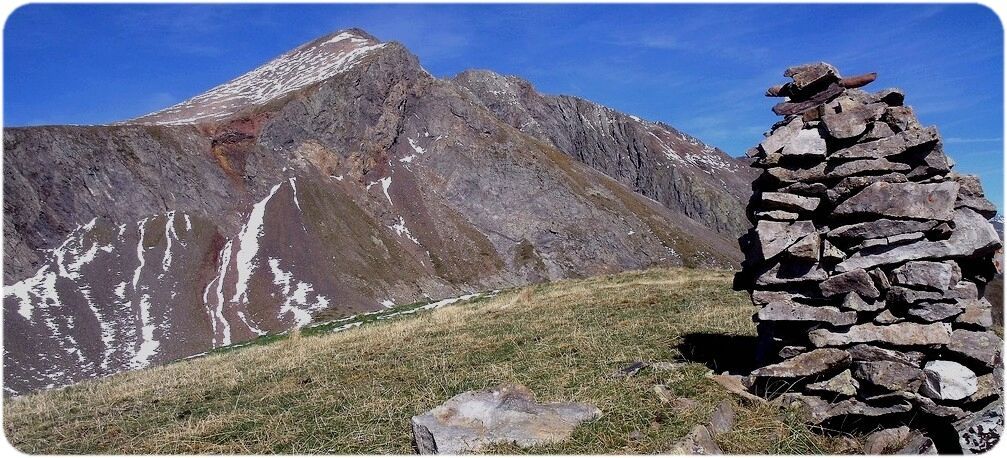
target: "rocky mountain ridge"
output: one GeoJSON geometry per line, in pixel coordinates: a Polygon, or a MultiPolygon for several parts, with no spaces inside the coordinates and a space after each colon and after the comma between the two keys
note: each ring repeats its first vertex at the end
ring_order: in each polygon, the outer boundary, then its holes
{"type": "Polygon", "coordinates": [[[454,81],[436,79],[423,70],[415,56],[398,43],[381,43],[363,31],[347,30],[314,40],[235,80],[173,107],[117,125],[12,128],[4,130],[4,327],[5,394],[15,394],[164,362],[303,324],[388,306],[540,281],[664,265],[734,267],[739,261],[730,221],[745,217],[720,199],[747,193],[737,176],[741,163],[714,149],[697,144],[667,128],[610,112],[609,118],[628,125],[619,138],[578,156],[584,136],[606,131],[584,121],[561,126],[577,133],[543,136],[523,132],[502,118],[471,90],[454,81]],[[614,173],[622,159],[603,160],[605,150],[616,156],[628,144],[636,145],[633,173],[614,173]],[[675,182],[674,190],[636,183],[675,182]],[[672,148],[683,162],[672,165],[672,148]]]}

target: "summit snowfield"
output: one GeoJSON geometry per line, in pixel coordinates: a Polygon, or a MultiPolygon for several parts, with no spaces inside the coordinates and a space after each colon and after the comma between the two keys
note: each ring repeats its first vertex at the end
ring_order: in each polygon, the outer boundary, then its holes
{"type": "Polygon", "coordinates": [[[301,46],[231,81],[213,88],[205,93],[162,110],[130,121],[136,123],[167,124],[186,124],[223,119],[247,108],[264,104],[304,87],[332,77],[349,69],[369,53],[384,46],[373,37],[360,31],[351,30],[324,37],[301,46]]]}
{"type": "Polygon", "coordinates": [[[535,282],[659,266],[735,267],[741,258],[735,239],[743,230],[750,172],[745,164],[667,125],[647,122],[580,99],[539,95],[528,83],[486,72],[445,80],[432,77],[403,46],[351,29],[316,39],[210,91],[163,110],[113,125],[10,128],[4,130],[4,393],[14,395],[170,361],[311,323],[423,300],[433,301],[535,282]]]}

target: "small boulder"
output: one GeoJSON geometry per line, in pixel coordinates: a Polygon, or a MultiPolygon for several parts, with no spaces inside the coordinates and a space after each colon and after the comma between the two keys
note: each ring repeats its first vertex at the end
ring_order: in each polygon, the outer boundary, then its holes
{"type": "Polygon", "coordinates": [[[807,235],[788,247],[786,251],[791,257],[806,262],[818,262],[820,257],[821,249],[821,241],[818,232],[807,235]]]}
{"type": "Polygon", "coordinates": [[[784,124],[772,131],[772,133],[761,142],[760,146],[763,152],[768,155],[777,153],[801,131],[804,123],[800,118],[793,118],[789,123],[784,124]]]}
{"type": "Polygon", "coordinates": [[[765,220],[782,221],[789,222],[799,220],[800,215],[797,213],[779,210],[773,210],[769,211],[759,211],[754,214],[761,221],[765,220]]]}
{"type": "Polygon", "coordinates": [[[785,156],[813,156],[824,157],[827,151],[826,146],[826,142],[818,128],[814,129],[803,129],[797,132],[782,149],[780,153],[785,156]]]}
{"type": "Polygon", "coordinates": [[[906,183],[908,179],[904,174],[895,172],[882,175],[868,176],[856,176],[846,177],[842,179],[828,190],[826,194],[829,200],[835,204],[843,200],[849,196],[858,192],[869,185],[877,182],[900,183],[906,183]]]}
{"type": "Polygon", "coordinates": [[[831,137],[838,139],[845,139],[855,137],[864,133],[867,129],[869,122],[880,117],[885,112],[885,106],[880,104],[876,105],[869,105],[857,104],[847,109],[845,109],[838,113],[827,113],[822,117],[822,121],[827,131],[831,137]]]}
{"type": "Polygon", "coordinates": [[[598,418],[602,413],[593,406],[575,403],[556,403],[540,404],[535,402],[533,394],[525,387],[518,385],[505,385],[492,390],[465,392],[454,397],[430,411],[412,418],[412,427],[417,449],[422,454],[459,454],[477,451],[486,446],[498,443],[512,443],[524,447],[565,441],[580,423],[598,418]]]}
{"type": "Polygon", "coordinates": [[[903,132],[923,129],[922,125],[918,121],[911,107],[901,105],[899,106],[893,106],[888,108],[882,118],[882,120],[889,124],[893,129],[899,132],[903,132]]]}
{"type": "Polygon", "coordinates": [[[975,403],[986,400],[1001,394],[1003,390],[1003,380],[1002,367],[998,367],[991,373],[982,375],[977,378],[977,391],[966,399],[965,402],[975,403]]]}
{"type": "Polygon", "coordinates": [[[802,167],[773,167],[766,169],[766,173],[783,183],[811,182],[824,180],[826,178],[825,171],[826,163],[820,163],[812,166],[802,167]]]}
{"type": "Polygon", "coordinates": [[[793,78],[793,90],[798,92],[809,88],[814,85],[820,85],[827,82],[839,81],[840,77],[836,68],[830,64],[823,62],[815,62],[817,63],[803,64],[787,68],[782,76],[793,78]]]}
{"type": "Polygon", "coordinates": [[[723,452],[714,440],[712,435],[706,425],[696,425],[685,438],[673,445],[667,454],[682,455],[716,455],[723,454],[723,452]]]}
{"type": "Polygon", "coordinates": [[[974,175],[966,175],[952,174],[951,178],[958,182],[961,186],[956,204],[956,207],[967,207],[987,218],[991,218],[995,216],[997,212],[996,207],[984,196],[981,184],[978,177],[974,175]]]}
{"type": "Polygon", "coordinates": [[[894,131],[885,123],[880,121],[870,122],[867,132],[860,139],[864,141],[871,141],[883,139],[895,135],[894,131]]]}
{"type": "Polygon", "coordinates": [[[903,400],[894,403],[888,402],[876,405],[853,398],[831,403],[820,397],[791,393],[785,393],[772,401],[777,405],[788,406],[796,404],[801,405],[806,409],[809,416],[809,421],[814,424],[820,424],[834,418],[852,415],[874,417],[898,413],[904,413],[913,409],[912,404],[903,400]]]}
{"type": "Polygon", "coordinates": [[[825,280],[829,275],[817,263],[799,262],[784,260],[772,265],[762,271],[756,279],[756,286],[770,286],[819,281],[825,280]]]}
{"type": "Polygon", "coordinates": [[[723,401],[717,406],[712,415],[707,429],[715,436],[731,431],[735,425],[736,419],[736,413],[731,403],[727,401],[723,401]]]}
{"type": "Polygon", "coordinates": [[[835,266],[835,271],[844,272],[860,269],[869,269],[876,266],[901,263],[910,260],[967,256],[971,257],[980,254],[990,252],[1001,246],[999,235],[990,223],[972,210],[967,208],[959,208],[954,211],[954,228],[948,240],[930,241],[922,241],[876,253],[861,253],[850,257],[835,266]]]}
{"type": "Polygon", "coordinates": [[[891,303],[908,305],[924,301],[938,301],[944,298],[943,292],[924,290],[920,290],[897,286],[893,286],[887,293],[887,300],[891,303]]]}

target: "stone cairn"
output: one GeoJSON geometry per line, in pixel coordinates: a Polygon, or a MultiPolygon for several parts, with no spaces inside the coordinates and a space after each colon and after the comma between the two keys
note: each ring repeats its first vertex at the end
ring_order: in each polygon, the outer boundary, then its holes
{"type": "Polygon", "coordinates": [[[989,445],[990,429],[1002,424],[1000,338],[993,332],[992,305],[981,296],[985,286],[1000,269],[1001,241],[990,221],[996,208],[984,197],[977,177],[955,174],[936,128],[921,126],[898,88],[871,93],[858,89],[875,80],[874,73],[844,79],[831,64],[817,63],[788,68],[783,75],[793,81],[768,89],[766,96],[787,98],[772,108],[782,118],[748,154],[763,172],[755,182],[748,212],[754,228],[740,239],[746,259],[736,285],[749,291],[758,312],[760,366],[746,379],[754,393],[788,404],[803,402],[815,424],[904,424],[910,422],[925,430],[956,428],[963,451],[980,451],[989,445]]]}

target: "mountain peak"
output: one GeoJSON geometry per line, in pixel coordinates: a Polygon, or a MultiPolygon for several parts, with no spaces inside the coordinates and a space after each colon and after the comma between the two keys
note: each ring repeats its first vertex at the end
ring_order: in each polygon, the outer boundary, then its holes
{"type": "Polygon", "coordinates": [[[380,40],[363,29],[352,27],[354,28],[342,29],[320,38],[321,39],[327,39],[334,40],[337,38],[343,38],[350,39],[363,40],[379,44],[380,40]]]}
{"type": "Polygon", "coordinates": [[[281,55],[253,70],[197,96],[162,110],[133,119],[127,123],[150,124],[192,124],[200,122],[221,120],[248,107],[263,104],[302,88],[337,75],[351,68],[369,53],[386,45],[373,36],[358,28],[349,28],[315,39],[281,55]]]}

